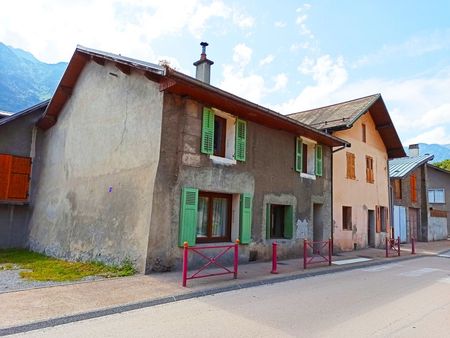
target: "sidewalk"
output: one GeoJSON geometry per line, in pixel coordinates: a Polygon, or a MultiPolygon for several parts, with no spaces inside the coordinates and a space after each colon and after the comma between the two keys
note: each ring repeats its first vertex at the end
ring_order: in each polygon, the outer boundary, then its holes
{"type": "Polygon", "coordinates": [[[312,266],[303,271],[302,258],[280,261],[278,265],[278,275],[270,274],[271,262],[263,262],[251,263],[239,266],[238,279],[234,280],[231,275],[192,280],[188,280],[188,287],[181,287],[181,271],[110,279],[10,292],[0,293],[0,335],[56,325],[68,322],[100,316],[158,304],[236,289],[294,279],[348,270],[364,266],[377,265],[427,255],[433,255],[450,250],[450,241],[438,241],[440,242],[416,243],[416,255],[411,255],[411,246],[406,244],[402,246],[401,257],[384,258],[385,250],[373,248],[341,253],[333,257],[333,261],[344,263],[349,260],[362,260],[357,263],[327,266],[323,265],[312,266]],[[25,326],[11,330],[6,329],[19,326],[25,326]]]}

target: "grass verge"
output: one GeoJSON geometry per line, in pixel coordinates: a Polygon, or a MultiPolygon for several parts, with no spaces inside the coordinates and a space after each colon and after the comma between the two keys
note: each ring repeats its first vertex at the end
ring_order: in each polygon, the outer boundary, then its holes
{"type": "Polygon", "coordinates": [[[131,262],[126,261],[121,266],[113,266],[98,262],[70,262],[46,256],[42,254],[22,249],[9,249],[5,250],[0,250],[0,270],[7,270],[15,268],[19,268],[29,270],[20,272],[21,277],[28,280],[41,281],[73,281],[80,280],[89,276],[116,277],[133,275],[135,270],[131,262]]]}

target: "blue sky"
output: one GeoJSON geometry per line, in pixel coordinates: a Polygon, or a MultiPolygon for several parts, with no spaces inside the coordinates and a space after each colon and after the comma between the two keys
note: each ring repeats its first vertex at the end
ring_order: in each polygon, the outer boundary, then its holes
{"type": "Polygon", "coordinates": [[[208,41],[210,45],[207,50],[208,57],[213,60],[212,84],[282,113],[289,113],[330,104],[381,92],[403,144],[419,142],[450,144],[450,1],[375,1],[264,1],[186,0],[182,1],[158,0],[145,1],[131,0],[105,1],[101,0],[59,1],[55,0],[17,1],[2,4],[0,15],[0,41],[31,52],[40,60],[51,63],[69,60],[77,44],[154,62],[164,59],[180,71],[194,75],[192,63],[200,57],[199,41],[208,41]]]}

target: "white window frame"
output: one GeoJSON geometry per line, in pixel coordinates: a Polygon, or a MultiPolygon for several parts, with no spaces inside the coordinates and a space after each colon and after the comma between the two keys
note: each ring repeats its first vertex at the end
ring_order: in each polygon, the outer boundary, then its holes
{"type": "Polygon", "coordinates": [[[317,142],[313,140],[303,137],[301,137],[302,141],[302,143],[307,145],[307,173],[300,173],[300,176],[304,178],[315,180],[316,179],[315,170],[316,152],[316,148],[317,142]]]}
{"type": "Polygon", "coordinates": [[[438,188],[434,189],[428,189],[428,199],[429,203],[434,204],[445,204],[445,189],[441,188],[438,188]],[[442,194],[442,200],[437,201],[436,198],[436,192],[441,192],[442,194]]]}
{"type": "Polygon", "coordinates": [[[237,162],[235,158],[235,142],[236,134],[235,136],[236,130],[236,117],[230,114],[221,111],[213,108],[214,114],[225,119],[226,121],[225,157],[218,156],[214,155],[209,155],[209,157],[215,164],[228,165],[235,165],[237,162]]]}

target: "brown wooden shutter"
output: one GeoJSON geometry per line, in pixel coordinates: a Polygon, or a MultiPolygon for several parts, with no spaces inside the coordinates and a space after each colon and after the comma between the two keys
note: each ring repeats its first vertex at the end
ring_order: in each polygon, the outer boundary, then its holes
{"type": "Polygon", "coordinates": [[[0,200],[27,200],[28,198],[30,174],[31,170],[31,158],[25,157],[18,157],[10,155],[0,155],[0,200]]]}
{"type": "Polygon", "coordinates": [[[415,174],[412,174],[410,177],[410,182],[411,200],[413,202],[417,202],[417,193],[416,182],[416,178],[415,174]]]}
{"type": "Polygon", "coordinates": [[[347,178],[354,179],[356,178],[355,173],[355,155],[352,153],[348,152],[346,153],[347,165],[347,178]]]}
{"type": "Polygon", "coordinates": [[[379,233],[381,232],[381,210],[380,206],[376,206],[376,232],[379,233]]]}
{"type": "Polygon", "coordinates": [[[384,209],[386,210],[385,215],[386,232],[388,234],[390,234],[390,225],[389,208],[387,207],[384,209]]]}

